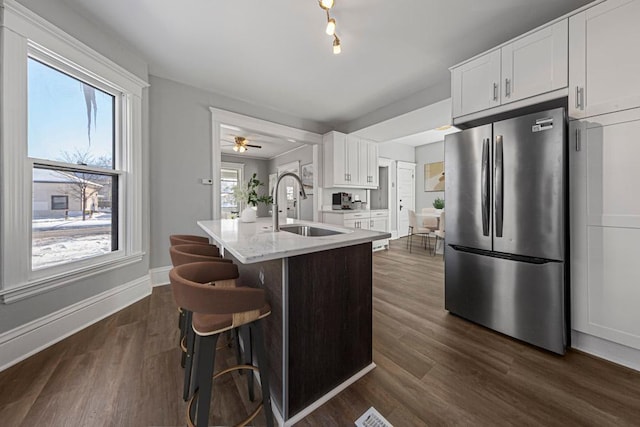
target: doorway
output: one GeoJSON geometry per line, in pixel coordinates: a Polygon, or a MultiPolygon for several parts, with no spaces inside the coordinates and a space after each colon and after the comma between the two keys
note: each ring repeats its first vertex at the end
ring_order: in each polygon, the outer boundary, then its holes
{"type": "Polygon", "coordinates": [[[404,237],[408,235],[409,220],[408,213],[409,210],[415,210],[415,164],[406,162],[397,162],[397,204],[398,208],[397,225],[398,237],[404,237]]]}

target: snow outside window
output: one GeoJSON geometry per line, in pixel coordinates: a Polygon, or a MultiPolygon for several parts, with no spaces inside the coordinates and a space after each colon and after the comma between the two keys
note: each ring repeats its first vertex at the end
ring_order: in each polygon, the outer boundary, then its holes
{"type": "Polygon", "coordinates": [[[33,163],[32,172],[32,210],[31,269],[36,270],[102,255],[118,250],[118,201],[117,197],[118,173],[115,169],[116,149],[119,145],[116,140],[115,124],[117,96],[31,57],[28,60],[28,154],[33,163]],[[58,200],[66,200],[66,208],[61,209],[58,200]]]}

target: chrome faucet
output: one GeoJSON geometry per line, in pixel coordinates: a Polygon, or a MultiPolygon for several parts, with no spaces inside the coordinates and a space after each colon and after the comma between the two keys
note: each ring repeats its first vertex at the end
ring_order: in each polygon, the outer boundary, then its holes
{"type": "Polygon", "coordinates": [[[292,172],[285,172],[280,174],[278,178],[275,186],[273,192],[273,206],[272,210],[273,224],[273,231],[276,232],[280,231],[279,222],[279,216],[277,198],[278,193],[278,189],[280,182],[284,177],[289,176],[294,178],[298,181],[301,190],[300,193],[303,199],[308,199],[301,180],[298,175],[292,172]]]}

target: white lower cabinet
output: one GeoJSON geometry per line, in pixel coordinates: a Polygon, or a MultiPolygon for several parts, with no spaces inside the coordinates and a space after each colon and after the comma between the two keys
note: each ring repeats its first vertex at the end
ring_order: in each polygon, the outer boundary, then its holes
{"type": "MultiPolygon", "coordinates": [[[[348,228],[361,229],[368,229],[377,231],[388,232],[388,226],[389,210],[373,210],[371,211],[361,211],[355,212],[335,211],[323,213],[323,222],[341,226],[348,228]]],[[[373,250],[382,249],[388,247],[389,241],[387,238],[373,242],[373,250]]]]}
{"type": "Polygon", "coordinates": [[[637,187],[640,182],[640,139],[640,109],[636,109],[570,122],[570,150],[571,274],[572,328],[577,331],[640,350],[640,191],[637,187]]]}

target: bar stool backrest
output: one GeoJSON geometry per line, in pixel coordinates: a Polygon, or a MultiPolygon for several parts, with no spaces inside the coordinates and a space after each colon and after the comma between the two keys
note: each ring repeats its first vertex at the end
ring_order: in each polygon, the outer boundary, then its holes
{"type": "Polygon", "coordinates": [[[179,245],[171,246],[169,250],[173,266],[178,266],[187,263],[203,261],[231,262],[232,261],[220,257],[220,252],[218,247],[212,245],[192,244],[186,244],[184,245],[179,245]]]}
{"type": "Polygon", "coordinates": [[[215,286],[216,282],[237,279],[239,275],[237,265],[230,263],[204,262],[197,262],[174,267],[169,274],[171,286],[175,301],[179,306],[195,313],[225,315],[260,310],[266,303],[265,290],[245,287],[239,288],[219,287],[215,286]]]}
{"type": "Polygon", "coordinates": [[[171,246],[182,244],[204,244],[209,245],[210,243],[208,238],[203,236],[193,235],[180,235],[176,234],[169,237],[171,246]]]}

